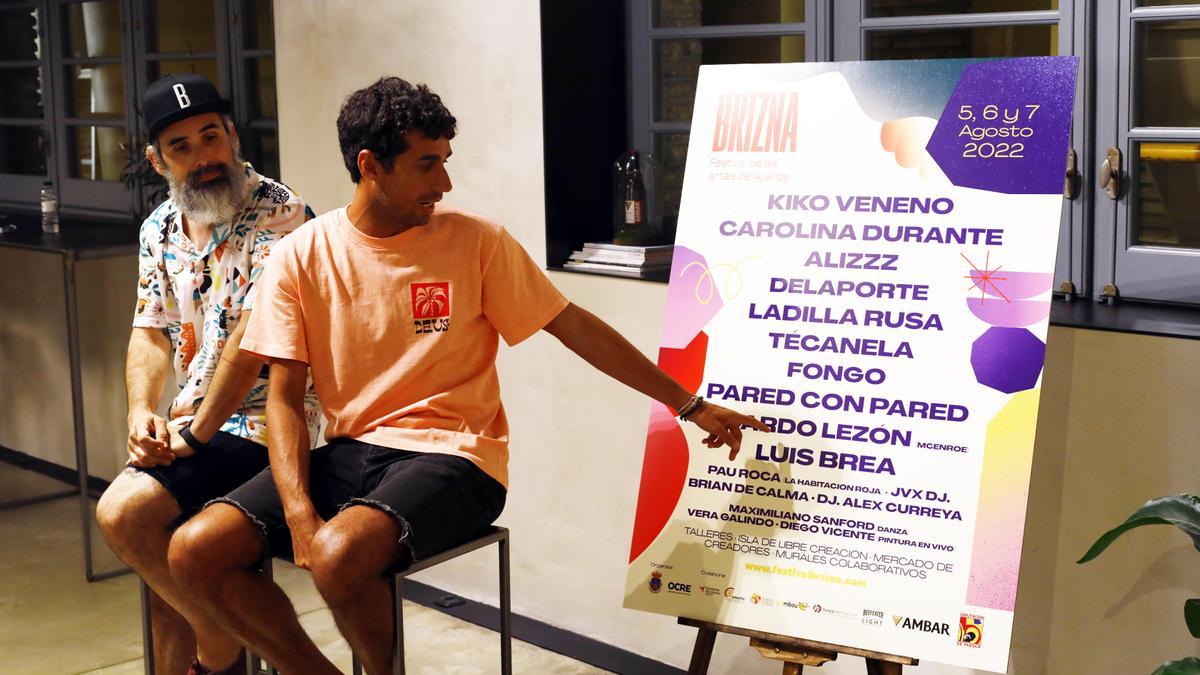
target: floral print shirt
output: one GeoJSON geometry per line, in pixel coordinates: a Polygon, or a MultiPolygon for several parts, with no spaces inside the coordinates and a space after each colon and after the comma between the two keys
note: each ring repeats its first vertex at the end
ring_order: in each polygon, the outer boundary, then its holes
{"type": "MultiPolygon", "coordinates": [[[[256,286],[274,244],[314,215],[299,195],[280,183],[259,175],[247,164],[245,178],[256,185],[248,204],[231,223],[215,224],[208,244],[199,248],[183,231],[181,214],[171,198],[165,201],[143,222],[140,232],[139,277],[133,327],[162,329],[171,341],[175,377],[179,390],[170,407],[169,419],[185,423],[195,415],[210,386],[224,347],[243,312],[253,309],[256,286]]],[[[220,430],[266,446],[266,366],[239,409],[223,425],[220,430]]],[[[305,401],[305,415],[311,442],[316,442],[321,410],[310,382],[305,401]]]]}

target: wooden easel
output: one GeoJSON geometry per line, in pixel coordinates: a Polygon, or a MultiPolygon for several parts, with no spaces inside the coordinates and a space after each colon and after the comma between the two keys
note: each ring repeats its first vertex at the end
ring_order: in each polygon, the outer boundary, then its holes
{"type": "Polygon", "coordinates": [[[689,675],[703,675],[707,673],[717,633],[725,633],[750,637],[750,647],[756,648],[763,657],[784,662],[783,675],[801,675],[805,665],[818,667],[828,661],[836,660],[838,653],[866,657],[867,675],[902,675],[903,665],[918,665],[917,659],[855,648],[757,631],[680,617],[677,622],[682,625],[696,627],[698,632],[688,671],[689,675]]]}

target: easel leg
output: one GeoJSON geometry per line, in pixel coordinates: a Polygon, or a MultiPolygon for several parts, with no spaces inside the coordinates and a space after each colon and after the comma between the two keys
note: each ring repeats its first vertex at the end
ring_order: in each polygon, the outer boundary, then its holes
{"type": "Polygon", "coordinates": [[[688,671],[689,675],[706,675],[714,646],[717,633],[713,628],[699,627],[688,671]]]}
{"type": "Polygon", "coordinates": [[[868,675],[902,675],[903,669],[903,664],[870,658],[866,658],[866,663],[868,675]]]}
{"type": "Polygon", "coordinates": [[[802,675],[804,666],[802,664],[791,662],[785,662],[783,669],[783,675],[802,675]]]}

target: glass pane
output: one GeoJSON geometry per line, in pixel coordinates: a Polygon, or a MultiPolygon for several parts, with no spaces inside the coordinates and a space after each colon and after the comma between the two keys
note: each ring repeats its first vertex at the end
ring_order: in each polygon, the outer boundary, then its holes
{"type": "Polygon", "coordinates": [[[805,0],[656,0],[653,7],[656,27],[687,27],[771,23],[799,23],[805,21],[805,0]]]}
{"type": "Polygon", "coordinates": [[[124,146],[127,142],[126,132],[123,128],[109,127],[72,126],[67,128],[69,144],[68,151],[68,164],[71,177],[84,179],[118,181],[128,160],[124,146]]]}
{"type": "Polygon", "coordinates": [[[65,69],[68,84],[67,89],[69,100],[68,106],[69,116],[79,118],[112,118],[123,117],[125,110],[123,71],[123,65],[98,65],[96,66],[70,66],[65,69]]]}
{"type": "Polygon", "coordinates": [[[214,51],[216,47],[213,4],[211,0],[182,2],[175,0],[154,0],[148,49],[153,52],[172,53],[180,53],[214,51]]]}
{"type": "Polygon", "coordinates": [[[66,55],[75,58],[98,57],[120,57],[122,53],[122,20],[118,0],[94,0],[87,2],[63,6],[67,32],[66,55]]]}
{"type": "Polygon", "coordinates": [[[1137,22],[1137,47],[1135,51],[1136,85],[1134,126],[1168,126],[1187,127],[1200,126],[1200,114],[1196,107],[1200,102],[1200,82],[1195,78],[1200,62],[1200,20],[1149,23],[1137,22]]]}
{"type": "Polygon", "coordinates": [[[944,15],[1043,10],[1056,10],[1060,7],[1057,0],[866,0],[866,17],[882,17],[944,15]]]}
{"type": "Polygon", "coordinates": [[[0,68],[0,117],[32,119],[43,119],[42,94],[40,67],[27,68],[0,68]]]}
{"type": "MultiPolygon", "coordinates": [[[[0,126],[0,174],[11,174],[41,176],[47,175],[45,130],[40,127],[26,127],[0,126]]],[[[33,200],[36,195],[29,195],[29,201],[33,200]]]]}
{"type": "Polygon", "coordinates": [[[1138,144],[1137,184],[1133,186],[1136,206],[1133,216],[1133,239],[1135,244],[1200,249],[1200,143],[1155,143],[1138,144]]]}
{"type": "Polygon", "coordinates": [[[657,95],[656,118],[661,121],[690,122],[699,66],[714,64],[801,62],[805,60],[805,39],[802,34],[793,36],[667,40],[657,41],[655,47],[655,66],[654,73],[657,95]]]}
{"type": "Polygon", "coordinates": [[[966,27],[949,29],[880,31],[871,33],[867,53],[867,60],[1037,56],[1056,55],[1058,51],[1058,25],[1028,25],[1021,26],[966,27]]]}
{"type": "Polygon", "coordinates": [[[277,114],[275,71],[273,58],[267,57],[247,61],[247,89],[246,93],[250,98],[250,104],[251,116],[256,119],[267,118],[275,118],[277,114]]]}
{"type": "Polygon", "coordinates": [[[679,210],[688,143],[688,134],[655,134],[653,198],[654,202],[651,216],[660,223],[664,241],[673,242],[679,210]]]}
{"type": "Polygon", "coordinates": [[[280,166],[278,140],[275,132],[268,130],[248,130],[239,133],[243,143],[243,154],[260,174],[278,180],[280,176],[280,166]]]}
{"type": "Polygon", "coordinates": [[[272,6],[271,0],[246,0],[244,39],[246,49],[274,49],[272,6]]]}
{"type": "Polygon", "coordinates": [[[40,59],[40,42],[38,32],[38,18],[36,9],[31,7],[0,8],[0,60],[33,60],[40,59]]]}
{"type": "Polygon", "coordinates": [[[217,62],[212,59],[200,59],[196,60],[167,60],[151,62],[149,70],[151,82],[170,74],[187,74],[191,73],[203,75],[215,84],[219,84],[217,62]]]}

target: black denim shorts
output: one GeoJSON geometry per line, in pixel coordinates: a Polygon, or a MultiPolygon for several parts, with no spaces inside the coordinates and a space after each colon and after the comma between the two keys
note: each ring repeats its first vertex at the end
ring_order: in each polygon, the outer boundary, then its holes
{"type": "Polygon", "coordinates": [[[169,465],[144,469],[136,467],[131,468],[154,477],[177,500],[182,513],[179,523],[193,515],[212,499],[222,496],[258,474],[269,465],[268,451],[264,446],[226,432],[217,432],[203,449],[190,456],[176,459],[169,465]]]}
{"type": "MultiPolygon", "coordinates": [[[[327,521],[348,506],[363,505],[377,508],[397,519],[401,529],[401,542],[408,546],[415,560],[420,560],[467,541],[489,525],[500,515],[506,501],[506,489],[467,459],[450,455],[399,450],[348,439],[337,439],[312,451],[310,462],[310,495],[319,515],[327,521]]],[[[213,502],[228,503],[238,508],[252,520],[264,536],[272,556],[291,558],[291,537],[271,471],[267,468],[244,484],[213,502]]]]}

